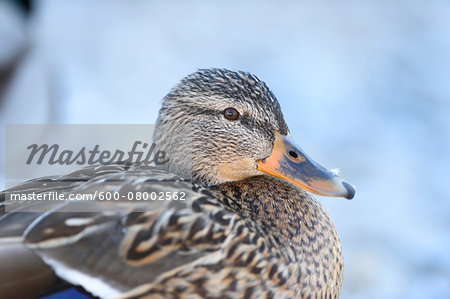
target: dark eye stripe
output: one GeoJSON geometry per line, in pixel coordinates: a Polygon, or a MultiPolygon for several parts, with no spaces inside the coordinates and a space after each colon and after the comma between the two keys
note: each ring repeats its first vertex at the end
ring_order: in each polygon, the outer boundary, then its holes
{"type": "MultiPolygon", "coordinates": [[[[273,124],[264,120],[256,120],[246,113],[242,114],[239,114],[238,118],[240,122],[240,124],[246,127],[250,130],[255,130],[255,129],[264,131],[264,134],[273,134],[273,124]]],[[[213,109],[207,109],[199,107],[192,107],[191,111],[192,115],[208,115],[206,116],[216,115],[225,116],[225,110],[222,111],[213,109]]],[[[286,130],[279,131],[284,135],[287,134],[286,130]]]]}
{"type": "Polygon", "coordinates": [[[224,110],[224,115],[227,119],[231,120],[235,120],[238,119],[239,115],[239,112],[234,108],[228,108],[224,110]]]}

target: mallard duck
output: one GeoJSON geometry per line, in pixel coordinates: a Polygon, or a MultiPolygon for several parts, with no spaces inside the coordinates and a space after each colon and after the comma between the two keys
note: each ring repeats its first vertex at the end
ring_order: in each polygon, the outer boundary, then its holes
{"type": "MultiPolygon", "coordinates": [[[[28,213],[22,229],[14,230],[23,233],[23,243],[62,278],[72,284],[82,286],[88,293],[105,298],[338,298],[342,281],[343,261],[338,234],[326,210],[308,191],[321,195],[354,198],[354,187],[311,160],[292,140],[278,102],[265,83],[252,74],[221,69],[205,69],[189,75],[173,88],[163,100],[154,134],[154,141],[158,148],[166,153],[169,161],[157,168],[143,165],[118,165],[92,166],[65,176],[34,180],[4,192],[3,197],[15,192],[50,192],[58,184],[60,193],[92,193],[96,191],[135,192],[153,191],[184,192],[185,200],[125,202],[69,202],[38,215],[28,213]]],[[[6,236],[8,231],[12,231],[20,213],[7,213],[0,220],[1,235],[6,236]]]]}

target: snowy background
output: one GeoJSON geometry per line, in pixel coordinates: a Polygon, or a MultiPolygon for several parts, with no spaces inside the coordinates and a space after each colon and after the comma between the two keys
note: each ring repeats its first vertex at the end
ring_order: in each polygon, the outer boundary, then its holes
{"type": "MultiPolygon", "coordinates": [[[[265,81],[278,97],[291,130],[298,144],[318,162],[329,168],[340,167],[343,176],[357,187],[356,199],[349,201],[338,198],[321,198],[335,222],[341,237],[345,258],[345,275],[341,298],[450,298],[450,165],[450,1],[341,1],[334,3],[326,1],[307,2],[229,1],[64,1],[33,1],[31,12],[27,15],[10,1],[0,1],[0,124],[1,156],[4,149],[4,125],[11,123],[154,123],[160,100],[177,81],[198,68],[217,67],[250,71],[265,81]]],[[[5,165],[2,157],[0,169],[5,165]]]]}

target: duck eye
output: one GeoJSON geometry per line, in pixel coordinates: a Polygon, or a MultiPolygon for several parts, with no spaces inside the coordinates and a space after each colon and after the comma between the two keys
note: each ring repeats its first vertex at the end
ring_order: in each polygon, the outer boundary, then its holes
{"type": "Polygon", "coordinates": [[[227,119],[231,120],[235,120],[238,119],[239,115],[239,113],[236,109],[232,108],[228,108],[224,110],[224,115],[227,119]]]}

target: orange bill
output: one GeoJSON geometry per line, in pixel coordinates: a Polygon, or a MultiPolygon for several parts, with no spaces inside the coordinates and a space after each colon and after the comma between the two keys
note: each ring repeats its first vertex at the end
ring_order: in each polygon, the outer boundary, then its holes
{"type": "Polygon", "coordinates": [[[336,174],[324,168],[309,158],[295,143],[291,142],[289,136],[285,136],[275,131],[275,142],[270,156],[257,162],[258,170],[270,175],[275,176],[290,182],[295,185],[310,192],[320,195],[329,196],[344,197],[348,199],[353,199],[355,192],[354,186],[344,181],[336,174]]]}

